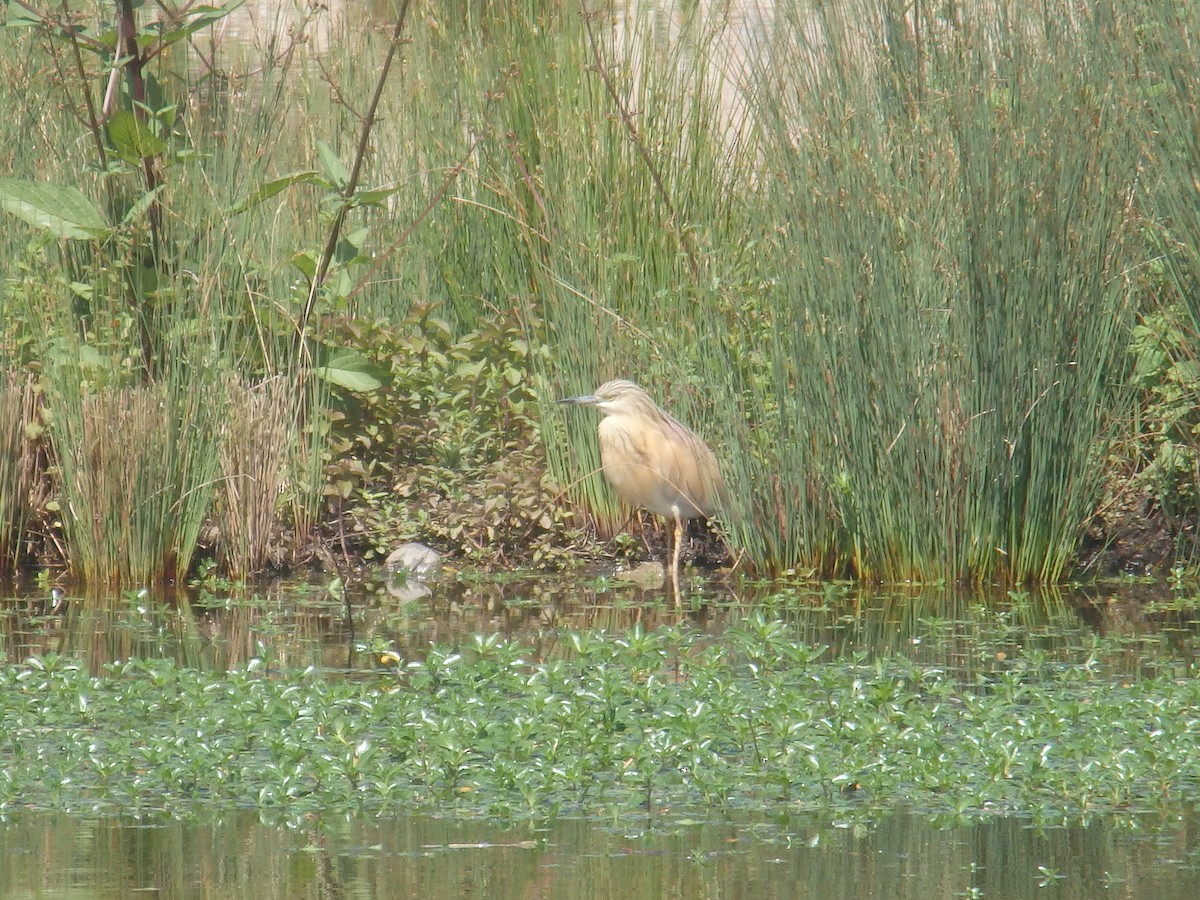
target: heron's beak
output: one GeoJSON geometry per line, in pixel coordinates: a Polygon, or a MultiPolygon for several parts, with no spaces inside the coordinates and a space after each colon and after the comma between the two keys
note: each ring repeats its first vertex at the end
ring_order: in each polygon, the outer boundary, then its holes
{"type": "Polygon", "coordinates": [[[598,401],[594,395],[585,395],[575,397],[559,399],[556,403],[567,405],[582,405],[595,406],[598,401]]]}

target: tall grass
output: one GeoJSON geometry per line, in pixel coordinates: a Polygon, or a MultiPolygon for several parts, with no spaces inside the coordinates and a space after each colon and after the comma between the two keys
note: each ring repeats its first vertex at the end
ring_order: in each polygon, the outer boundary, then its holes
{"type": "MultiPolygon", "coordinates": [[[[1090,20],[1014,14],[1008,6],[979,4],[954,23],[896,3],[823,4],[815,20],[790,7],[771,51],[770,70],[802,73],[794,79],[771,79],[764,68],[755,84],[765,178],[761,212],[778,237],[763,231],[763,266],[774,274],[766,388],[776,451],[751,480],[776,485],[795,511],[784,523],[784,556],[821,568],[843,559],[861,576],[890,578],[995,577],[1054,579],[1063,573],[1096,497],[1105,436],[1121,401],[1121,345],[1129,310],[1127,233],[1137,145],[1106,77],[1120,67],[1108,34],[1090,20]]],[[[768,548],[746,534],[760,558],[768,548]]]]}
{"type": "Polygon", "coordinates": [[[42,427],[37,420],[38,400],[33,378],[26,373],[11,371],[6,373],[0,372],[0,575],[11,574],[20,561],[25,525],[32,513],[33,493],[39,473],[37,464],[38,458],[32,437],[33,429],[42,427]]]}
{"type": "Polygon", "coordinates": [[[225,567],[232,575],[244,578],[260,572],[272,559],[272,549],[279,545],[278,525],[280,504],[289,480],[293,458],[292,425],[300,418],[293,407],[298,397],[292,387],[278,378],[256,385],[234,382],[227,385],[223,399],[228,408],[238,410],[238,415],[223,418],[219,425],[218,451],[220,478],[216,507],[225,567]]]}
{"type": "Polygon", "coordinates": [[[1147,166],[1149,206],[1159,227],[1151,235],[1169,282],[1192,320],[1193,332],[1190,343],[1200,356],[1200,183],[1195,176],[1200,167],[1200,134],[1195,127],[1200,79],[1200,67],[1196,64],[1200,23],[1200,12],[1194,4],[1160,4],[1138,4],[1141,9],[1136,36],[1144,51],[1130,60],[1127,76],[1138,90],[1137,99],[1145,104],[1149,116],[1147,166]]]}
{"type": "Polygon", "coordinates": [[[61,477],[60,486],[64,529],[71,546],[71,573],[90,583],[145,585],[183,577],[188,571],[198,534],[209,509],[217,469],[216,410],[203,402],[207,393],[178,369],[159,385],[93,388],[78,367],[62,360],[47,370],[48,399],[56,412],[52,437],[61,477]]]}
{"type": "MultiPolygon", "coordinates": [[[[320,328],[339,317],[403,318],[413,304],[438,303],[456,331],[471,331],[486,317],[515,315],[526,331],[543,393],[543,436],[551,472],[607,533],[624,519],[599,477],[594,419],[565,415],[551,402],[617,376],[634,378],[713,443],[733,491],[728,533],[758,566],[896,579],[1055,579],[1064,572],[1097,493],[1107,439],[1124,411],[1122,350],[1138,244],[1130,240],[1146,136],[1160,136],[1153,162],[1184,295],[1195,294],[1195,138],[1189,89],[1197,71],[1191,8],[1073,2],[937,4],[876,0],[780,0],[759,23],[749,5],[697,4],[598,16],[582,3],[514,1],[496,6],[425,6],[412,31],[403,77],[389,83],[362,183],[400,187],[384,204],[349,210],[346,230],[364,230],[335,254],[336,273],[313,315],[316,366],[335,349],[320,328]]],[[[85,244],[29,246],[26,233],[0,234],[0,275],[12,285],[45,370],[80,571],[142,575],[104,543],[123,528],[127,546],[152,546],[178,571],[202,504],[215,488],[229,567],[253,569],[273,515],[304,535],[316,520],[324,432],[319,381],[291,352],[310,291],[300,269],[327,244],[330,196],[309,179],[235,214],[236,204],[273,178],[317,168],[318,140],[349,161],[386,36],[353,20],[316,65],[302,44],[240,48],[253,59],[228,71],[230,91],[185,65],[159,74],[192,104],[177,129],[197,152],[166,171],[162,201],[174,266],[146,284],[164,352],[181,361],[146,379],[123,367],[139,343],[127,300],[136,240],[107,265],[85,244]],[[101,410],[140,444],[167,450],[161,459],[139,458],[100,417],[101,410]],[[57,347],[103,358],[106,375],[51,352],[57,347]],[[296,387],[288,423],[273,386],[296,387]],[[48,330],[38,325],[40,303],[59,311],[48,330]]],[[[118,218],[139,196],[133,176],[113,195],[98,175],[50,55],[2,33],[0,100],[17,112],[0,128],[17,174],[76,184],[91,197],[112,196],[118,218]]]]}

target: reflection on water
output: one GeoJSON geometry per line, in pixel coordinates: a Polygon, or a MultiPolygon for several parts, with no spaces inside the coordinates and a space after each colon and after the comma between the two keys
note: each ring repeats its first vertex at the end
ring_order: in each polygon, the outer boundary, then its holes
{"type": "MultiPolygon", "coordinates": [[[[35,895],[217,897],[470,896],[494,898],[673,898],[712,897],[927,898],[977,896],[1084,898],[1151,895],[1160,900],[1200,897],[1200,814],[1193,807],[1177,818],[1096,816],[1085,826],[1038,831],[1015,817],[962,826],[923,815],[867,809],[839,822],[832,813],[728,818],[695,824],[624,817],[610,822],[555,821],[541,829],[415,817],[264,822],[256,810],[212,824],[154,823],[73,817],[10,808],[11,820],[0,824],[0,897],[35,895]]],[[[132,591],[115,596],[49,595],[43,592],[0,600],[0,652],[7,663],[52,652],[78,658],[97,671],[110,660],[161,656],[208,671],[243,667],[254,657],[280,667],[316,666],[332,673],[375,666],[379,650],[392,646],[408,657],[423,655],[431,644],[462,645],[475,633],[502,633],[542,660],[564,653],[568,629],[602,628],[613,632],[683,623],[714,642],[758,614],[787,621],[800,641],[825,649],[822,659],[848,661],[899,653],[923,665],[938,666],[969,682],[1021,666],[1028,657],[1098,668],[1118,677],[1187,674],[1196,661],[1197,615],[1189,595],[1161,589],[1149,597],[1097,591],[1067,596],[906,589],[853,590],[844,585],[695,586],[690,606],[678,613],[663,593],[598,578],[581,581],[544,577],[495,583],[463,578],[434,586],[429,595],[400,601],[381,584],[358,584],[345,594],[307,585],[272,585],[253,590],[198,589],[169,595],[132,591]]]]}
{"type": "Polygon", "coordinates": [[[690,826],[673,833],[646,831],[644,822],[623,822],[620,828],[579,821],[560,821],[544,829],[507,829],[498,825],[414,817],[378,824],[370,822],[315,822],[294,830],[265,826],[251,812],[215,825],[145,825],[107,820],[80,821],[63,815],[31,814],[0,828],[0,896],[130,897],[139,894],[184,898],[429,897],[530,898],[596,898],[620,896],[628,900],[712,897],[765,898],[889,898],[893,900],[962,897],[1046,898],[1154,897],[1158,900],[1190,900],[1200,895],[1200,818],[1193,814],[1164,832],[1157,822],[1144,830],[1104,818],[1088,826],[1037,831],[1018,820],[1003,819],[967,827],[938,829],[922,818],[899,813],[862,830],[803,821],[742,821],[690,826]]]}
{"type": "Polygon", "coordinates": [[[394,649],[407,658],[423,655],[431,644],[459,646],[476,634],[498,634],[528,646],[532,659],[548,659],[561,652],[561,635],[568,630],[599,629],[615,632],[680,623],[718,639],[754,613],[788,622],[798,639],[813,647],[825,647],[824,661],[901,654],[919,664],[943,667],[967,680],[1018,665],[1032,652],[1062,664],[1098,664],[1121,676],[1185,675],[1198,663],[1198,611],[1186,598],[1159,585],[1150,596],[1134,595],[1132,586],[1106,593],[1096,589],[1067,595],[971,591],[963,588],[852,589],[845,585],[729,585],[714,581],[694,586],[689,605],[680,613],[661,590],[648,590],[607,578],[576,579],[542,576],[496,582],[464,577],[433,586],[430,594],[401,601],[375,582],[352,585],[345,594],[306,584],[265,585],[255,589],[188,589],[171,593],[127,592],[115,596],[35,593],[0,600],[0,659],[12,662],[51,652],[78,658],[96,672],[109,661],[133,658],[164,658],[209,671],[224,671],[260,657],[273,666],[342,670],[374,667],[380,650],[394,649]]]}

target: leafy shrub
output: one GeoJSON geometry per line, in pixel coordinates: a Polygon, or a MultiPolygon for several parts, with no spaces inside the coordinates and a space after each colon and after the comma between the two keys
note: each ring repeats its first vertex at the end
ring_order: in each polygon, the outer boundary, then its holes
{"type": "Polygon", "coordinates": [[[1130,349],[1134,359],[1133,383],[1139,392],[1139,420],[1130,428],[1135,470],[1126,487],[1158,505],[1169,520],[1175,521],[1195,514],[1200,497],[1197,493],[1197,475],[1200,470],[1200,364],[1195,355],[1195,335],[1185,314],[1178,306],[1163,306],[1146,315],[1133,331],[1130,349]]]}
{"type": "Polygon", "coordinates": [[[379,386],[369,390],[333,389],[333,417],[326,490],[335,513],[333,522],[345,549],[361,553],[367,560],[382,558],[400,541],[421,540],[485,565],[546,564],[557,554],[550,539],[560,533],[568,514],[555,503],[561,489],[547,473],[529,364],[531,356],[547,352],[535,337],[537,325],[509,313],[480,324],[479,328],[456,339],[433,305],[415,307],[404,321],[345,319],[324,322],[323,333],[341,348],[359,352],[370,361],[370,373],[379,386]]]}

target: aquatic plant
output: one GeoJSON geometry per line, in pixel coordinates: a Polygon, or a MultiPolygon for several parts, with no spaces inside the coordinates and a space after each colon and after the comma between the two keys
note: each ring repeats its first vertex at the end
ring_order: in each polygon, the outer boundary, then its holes
{"type": "Polygon", "coordinates": [[[939,666],[924,666],[896,657],[821,663],[821,649],[802,642],[783,623],[752,615],[720,644],[678,629],[566,633],[554,656],[536,660],[528,647],[483,635],[454,648],[437,646],[374,672],[331,679],[311,670],[268,669],[261,660],[215,676],[164,661],[134,659],[109,665],[94,676],[68,657],[46,656],[0,667],[0,814],[44,808],[151,817],[198,816],[247,805],[284,820],[330,810],[400,816],[419,811],[509,819],[583,815],[619,819],[636,811],[665,821],[738,809],[885,812],[899,807],[964,819],[1019,813],[1041,822],[1084,821],[1095,811],[1173,810],[1195,802],[1200,791],[1200,734],[1192,714],[1200,703],[1200,679],[1174,676],[1114,679],[1097,664],[1065,665],[1031,649],[989,673],[961,679],[939,666]]]}
{"type": "Polygon", "coordinates": [[[62,354],[46,360],[47,404],[55,411],[50,433],[58,473],[60,514],[73,551],[68,561],[73,576],[98,584],[144,585],[181,578],[188,572],[200,529],[207,515],[218,469],[216,407],[202,402],[213,386],[203,369],[178,360],[164,381],[148,386],[99,384],[65,347],[62,354]]]}

